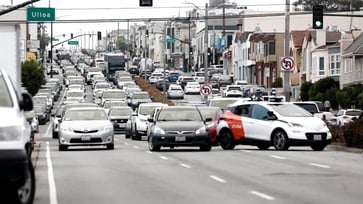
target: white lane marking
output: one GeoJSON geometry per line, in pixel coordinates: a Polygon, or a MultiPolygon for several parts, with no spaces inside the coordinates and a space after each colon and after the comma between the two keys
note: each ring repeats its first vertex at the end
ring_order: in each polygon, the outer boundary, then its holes
{"type": "Polygon", "coordinates": [[[163,156],[160,156],[160,158],[164,160],[168,160],[168,158],[163,156]]]}
{"type": "Polygon", "coordinates": [[[48,169],[48,176],[49,192],[50,204],[57,204],[57,198],[55,182],[53,168],[51,159],[50,154],[49,142],[47,140],[46,145],[46,157],[48,169]]]}
{"type": "Polygon", "coordinates": [[[269,155],[273,158],[279,159],[283,160],[287,158],[275,155],[269,155]]]}
{"type": "Polygon", "coordinates": [[[192,166],[182,163],[178,164],[182,167],[190,169],[191,167],[192,166]]]}
{"type": "Polygon", "coordinates": [[[152,154],[152,152],[148,150],[148,151],[145,152],[151,154],[152,154]]]}
{"type": "Polygon", "coordinates": [[[127,147],[129,144],[125,142],[126,143],[124,143],[127,147]]]}
{"type": "Polygon", "coordinates": [[[139,149],[139,147],[135,145],[136,146],[132,146],[136,149],[139,149]]]}
{"type": "Polygon", "coordinates": [[[324,165],[313,163],[309,163],[310,165],[323,168],[327,168],[328,169],[332,167],[324,165]]]}
{"type": "Polygon", "coordinates": [[[227,182],[223,179],[213,175],[212,175],[209,177],[221,183],[225,183],[227,182]]]}
{"type": "Polygon", "coordinates": [[[240,150],[247,153],[251,153],[251,151],[249,150],[240,150]]]}
{"type": "Polygon", "coordinates": [[[49,123],[45,136],[44,134],[43,137],[47,137],[49,133],[52,123],[49,123]]]}
{"type": "Polygon", "coordinates": [[[275,198],[266,194],[261,193],[256,191],[250,191],[251,194],[258,196],[267,200],[275,200],[275,198]]]}

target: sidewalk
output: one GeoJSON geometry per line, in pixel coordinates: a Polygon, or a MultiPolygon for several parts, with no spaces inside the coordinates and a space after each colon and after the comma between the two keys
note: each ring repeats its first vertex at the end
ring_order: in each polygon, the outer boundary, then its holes
{"type": "Polygon", "coordinates": [[[363,154],[363,149],[357,148],[348,147],[335,144],[331,144],[327,146],[327,149],[337,151],[349,152],[354,153],[363,154]]]}

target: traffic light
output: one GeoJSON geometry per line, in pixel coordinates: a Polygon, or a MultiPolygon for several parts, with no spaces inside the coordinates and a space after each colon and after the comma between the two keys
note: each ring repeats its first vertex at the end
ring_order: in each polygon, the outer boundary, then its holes
{"type": "Polygon", "coordinates": [[[139,0],[139,6],[142,7],[152,7],[153,5],[153,0],[139,0]]]}
{"type": "Polygon", "coordinates": [[[191,46],[189,49],[189,55],[193,55],[193,48],[191,46]]]}
{"type": "Polygon", "coordinates": [[[97,38],[98,40],[102,40],[102,35],[100,31],[98,31],[97,34],[97,38]]]}
{"type": "Polygon", "coordinates": [[[71,36],[72,39],[73,37],[73,33],[72,32],[70,36],[71,36]]]}
{"type": "Polygon", "coordinates": [[[323,5],[314,5],[313,8],[313,29],[322,29],[323,27],[323,9],[324,9],[323,5]]]}
{"type": "Polygon", "coordinates": [[[147,29],[145,34],[147,38],[149,35],[149,33],[147,29]]]}

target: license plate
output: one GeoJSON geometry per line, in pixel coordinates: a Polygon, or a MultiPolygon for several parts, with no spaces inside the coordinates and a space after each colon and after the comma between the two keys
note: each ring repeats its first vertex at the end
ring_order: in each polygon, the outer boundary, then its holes
{"type": "Polygon", "coordinates": [[[89,135],[84,135],[86,136],[81,136],[81,141],[90,141],[91,140],[91,136],[89,135]]]}
{"type": "Polygon", "coordinates": [[[176,136],[175,139],[176,142],[182,142],[186,141],[186,137],[184,136],[176,136]]]}
{"type": "Polygon", "coordinates": [[[318,134],[314,134],[314,136],[313,134],[314,140],[318,140],[318,141],[322,140],[322,135],[318,134]]]}
{"type": "Polygon", "coordinates": [[[120,126],[118,127],[125,127],[127,125],[123,123],[122,123],[118,125],[120,126]]]}

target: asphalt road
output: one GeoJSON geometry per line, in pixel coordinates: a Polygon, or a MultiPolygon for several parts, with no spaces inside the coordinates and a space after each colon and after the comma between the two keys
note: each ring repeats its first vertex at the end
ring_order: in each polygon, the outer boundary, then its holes
{"type": "MultiPolygon", "coordinates": [[[[259,150],[255,147],[238,145],[234,150],[227,151],[215,146],[210,152],[203,152],[196,148],[178,148],[172,149],[166,148],[159,152],[149,152],[146,141],[136,141],[125,139],[124,135],[115,135],[115,150],[108,150],[104,147],[72,147],[69,151],[58,152],[58,141],[51,138],[50,122],[40,127],[40,132],[37,136],[37,143],[33,155],[33,160],[36,171],[36,195],[34,203],[39,204],[80,204],[159,203],[187,204],[194,203],[226,203],[230,204],[239,203],[257,204],[272,203],[286,204],[297,203],[326,203],[333,204],[337,203],[361,204],[363,199],[363,154],[341,151],[329,148],[321,152],[314,152],[308,147],[292,147],[287,151],[276,151],[272,148],[266,151],[259,150]]],[[[199,95],[188,95],[185,100],[190,101],[201,100],[199,95]]]]}
{"type": "Polygon", "coordinates": [[[122,135],[115,135],[115,150],[107,150],[103,147],[75,147],[65,152],[58,152],[57,140],[51,139],[51,133],[45,124],[38,137],[36,149],[33,155],[36,171],[37,186],[35,202],[40,204],[103,203],[351,203],[361,203],[363,198],[361,191],[363,184],[363,159],[362,154],[338,151],[328,149],[322,152],[315,152],[308,148],[299,148],[293,147],[288,151],[276,151],[271,148],[264,152],[252,146],[237,146],[235,150],[229,151],[223,150],[219,147],[215,147],[209,152],[202,152],[195,148],[178,148],[171,150],[167,148],[159,152],[149,152],[146,141],[134,141],[127,139],[122,135]]]}

